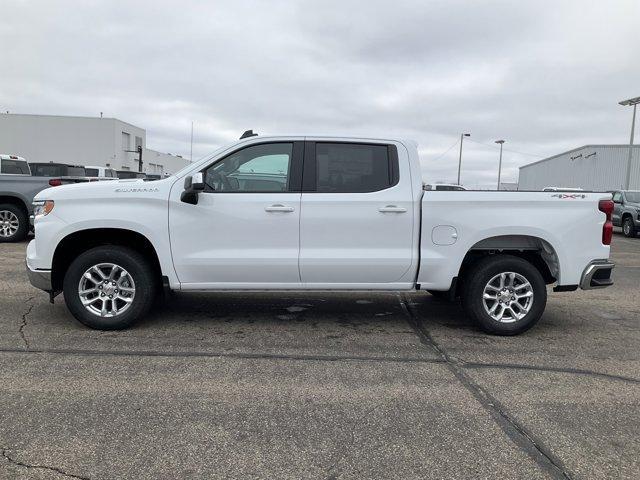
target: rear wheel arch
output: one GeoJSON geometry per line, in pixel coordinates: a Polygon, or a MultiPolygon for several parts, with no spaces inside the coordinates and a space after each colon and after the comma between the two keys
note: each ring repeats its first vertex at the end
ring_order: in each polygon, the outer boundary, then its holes
{"type": "Polygon", "coordinates": [[[536,267],[548,285],[559,280],[560,276],[560,264],[557,252],[549,242],[539,237],[524,235],[504,235],[500,236],[489,237],[478,242],[471,247],[463,259],[458,276],[463,281],[458,283],[459,288],[463,288],[464,278],[480,260],[492,255],[510,255],[524,259],[536,267]]]}
{"type": "Polygon", "coordinates": [[[154,278],[161,283],[162,272],[158,255],[153,243],[143,234],[129,229],[107,228],[96,228],[77,231],[69,234],[58,243],[53,256],[52,265],[52,284],[54,291],[62,291],[64,277],[73,260],[83,253],[96,247],[109,245],[127,247],[141,254],[149,263],[154,273],[154,278]]]}

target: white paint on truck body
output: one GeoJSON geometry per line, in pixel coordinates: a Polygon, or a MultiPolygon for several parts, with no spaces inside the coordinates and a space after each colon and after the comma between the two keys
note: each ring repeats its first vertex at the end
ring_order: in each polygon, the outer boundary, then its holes
{"type": "Polygon", "coordinates": [[[609,247],[602,244],[602,229],[606,216],[598,210],[598,200],[611,198],[610,194],[583,193],[570,196],[539,192],[423,191],[418,149],[413,142],[394,139],[323,137],[252,137],[220,149],[210,157],[192,164],[173,176],[157,181],[126,180],[69,185],[45,190],[36,195],[36,200],[53,200],[56,206],[49,215],[35,219],[36,236],[27,249],[27,266],[33,270],[50,271],[56,246],[69,234],[87,229],[110,228],[131,230],[145,236],[156,250],[163,276],[168,278],[170,288],[187,290],[290,289],[409,290],[417,287],[446,291],[458,275],[465,256],[478,243],[494,237],[511,236],[532,237],[546,243],[557,257],[558,285],[576,285],[590,261],[609,258],[609,247]],[[184,180],[242,147],[271,142],[299,142],[303,141],[395,145],[398,155],[398,183],[386,189],[364,193],[279,192],[256,193],[228,193],[211,191],[199,194],[197,206],[181,201],[184,180]],[[449,233],[455,236],[450,243],[441,238],[449,233]]]}

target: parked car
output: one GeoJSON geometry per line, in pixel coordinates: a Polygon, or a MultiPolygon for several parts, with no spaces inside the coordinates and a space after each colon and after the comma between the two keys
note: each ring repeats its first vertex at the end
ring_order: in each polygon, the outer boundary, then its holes
{"type": "Polygon", "coordinates": [[[612,218],[614,226],[621,226],[625,236],[630,237],[635,237],[640,230],[640,191],[622,190],[613,192],[614,209],[612,218]]]}
{"type": "Polygon", "coordinates": [[[569,187],[546,187],[541,190],[544,192],[580,192],[585,191],[581,188],[569,187]]]}
{"type": "Polygon", "coordinates": [[[114,180],[118,178],[117,175],[116,170],[108,167],[98,166],[84,166],[86,176],[90,178],[90,180],[114,180]]]}
{"type": "Polygon", "coordinates": [[[28,163],[23,157],[1,154],[0,159],[0,243],[7,242],[14,242],[22,240],[27,236],[30,226],[29,217],[33,211],[32,203],[35,195],[42,190],[49,187],[61,185],[67,182],[60,178],[40,177],[31,176],[28,163]]]}
{"type": "Polygon", "coordinates": [[[466,188],[460,185],[454,184],[428,184],[424,186],[424,190],[445,191],[466,191],[466,188]]]}
{"type": "Polygon", "coordinates": [[[128,170],[117,170],[116,173],[118,178],[121,179],[143,179],[145,178],[145,174],[141,172],[132,171],[128,170]]]}
{"type": "Polygon", "coordinates": [[[420,161],[415,143],[396,140],[313,137],[250,137],[220,149],[208,158],[188,165],[174,176],[153,182],[118,180],[116,189],[110,181],[42,191],[37,195],[36,236],[26,250],[27,271],[32,284],[54,296],[62,291],[71,314],[88,327],[106,330],[127,328],[149,310],[160,288],[185,291],[256,290],[426,290],[461,299],[466,313],[488,332],[507,336],[523,332],[536,323],[545,309],[548,284],[555,284],[556,292],[611,286],[613,265],[609,260],[613,204],[610,193],[589,193],[568,197],[542,192],[430,192],[422,189],[420,161]]]}
{"type": "Polygon", "coordinates": [[[83,178],[87,176],[84,166],[52,162],[30,162],[29,164],[31,169],[32,175],[36,176],[59,177],[70,177],[83,178]]]}
{"type": "Polygon", "coordinates": [[[28,162],[23,158],[19,156],[14,155],[10,155],[0,154],[0,175],[31,175],[31,173],[28,162]]]}

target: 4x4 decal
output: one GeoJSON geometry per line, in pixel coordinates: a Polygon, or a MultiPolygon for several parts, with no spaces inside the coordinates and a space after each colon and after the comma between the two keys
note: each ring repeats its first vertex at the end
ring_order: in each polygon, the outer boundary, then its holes
{"type": "Polygon", "coordinates": [[[586,198],[586,194],[567,194],[557,193],[559,194],[554,194],[550,196],[552,197],[556,197],[560,199],[573,199],[582,198],[582,199],[586,198]]]}

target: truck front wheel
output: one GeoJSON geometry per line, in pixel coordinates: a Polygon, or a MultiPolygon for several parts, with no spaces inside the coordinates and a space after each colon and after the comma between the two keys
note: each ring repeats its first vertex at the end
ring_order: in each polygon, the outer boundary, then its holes
{"type": "Polygon", "coordinates": [[[632,218],[627,216],[624,220],[622,226],[623,232],[626,237],[635,237],[636,235],[636,229],[632,218]]]}
{"type": "Polygon", "coordinates": [[[521,258],[509,255],[491,255],[479,261],[465,274],[465,283],[462,289],[462,303],[466,312],[485,332],[498,335],[514,335],[524,332],[537,323],[545,309],[547,298],[545,281],[536,267],[521,258]]]}
{"type": "Polygon", "coordinates": [[[127,328],[149,311],[153,302],[157,283],[152,269],[148,261],[139,253],[131,249],[118,246],[107,245],[94,248],[79,255],[71,264],[65,274],[63,285],[64,298],[67,306],[76,319],[88,327],[101,330],[117,330],[127,328]]]}

